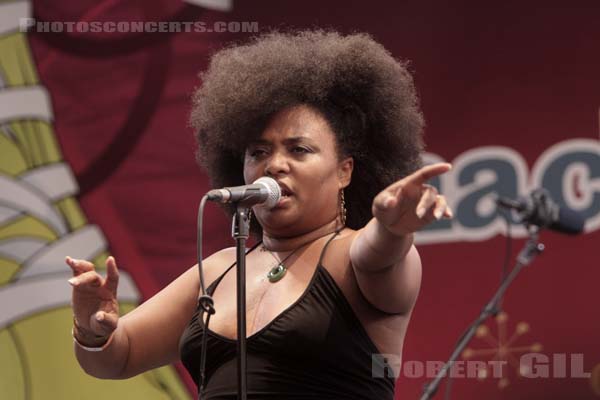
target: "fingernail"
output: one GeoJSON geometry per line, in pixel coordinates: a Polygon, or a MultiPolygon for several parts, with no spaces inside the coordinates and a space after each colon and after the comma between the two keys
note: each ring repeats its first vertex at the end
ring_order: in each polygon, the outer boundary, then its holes
{"type": "Polygon", "coordinates": [[[426,211],[425,208],[422,207],[417,209],[416,214],[419,218],[422,218],[424,215],[426,211]]]}
{"type": "Polygon", "coordinates": [[[99,311],[96,315],[96,320],[101,322],[102,321],[104,320],[104,314],[100,312],[99,311]]]}
{"type": "Polygon", "coordinates": [[[442,211],[438,209],[437,208],[434,212],[434,217],[438,220],[440,219],[442,215],[442,211]]]}
{"type": "Polygon", "coordinates": [[[68,280],[69,284],[71,284],[73,286],[77,286],[79,282],[78,281],[76,278],[72,278],[68,280]]]}

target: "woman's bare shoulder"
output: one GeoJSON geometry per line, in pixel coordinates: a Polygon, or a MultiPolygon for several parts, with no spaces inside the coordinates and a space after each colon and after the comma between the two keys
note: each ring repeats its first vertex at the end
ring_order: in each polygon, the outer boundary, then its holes
{"type": "Polygon", "coordinates": [[[344,228],[337,236],[333,238],[331,243],[326,253],[331,253],[335,254],[335,257],[338,258],[341,256],[349,256],[349,249],[355,237],[359,234],[360,230],[354,230],[350,228],[344,228]]]}
{"type": "MultiPolygon", "coordinates": [[[[207,286],[220,276],[228,268],[235,262],[236,256],[236,247],[228,247],[217,251],[206,258],[202,260],[202,266],[204,277],[206,287],[207,286]]],[[[199,278],[198,263],[189,268],[186,274],[193,276],[199,286],[199,278]]]]}

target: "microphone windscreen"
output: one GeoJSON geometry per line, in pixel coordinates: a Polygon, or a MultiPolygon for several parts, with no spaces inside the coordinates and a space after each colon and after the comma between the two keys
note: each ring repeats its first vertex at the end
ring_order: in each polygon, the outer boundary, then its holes
{"type": "Polygon", "coordinates": [[[565,207],[560,207],[558,215],[558,220],[554,222],[551,226],[552,229],[568,234],[574,235],[582,233],[584,229],[585,220],[581,214],[570,209],[565,207]]]}
{"type": "Polygon", "coordinates": [[[252,183],[255,184],[260,184],[268,190],[268,196],[264,203],[260,206],[266,207],[264,208],[270,209],[274,207],[279,201],[281,197],[281,189],[278,183],[274,179],[269,177],[263,176],[252,183]]]}

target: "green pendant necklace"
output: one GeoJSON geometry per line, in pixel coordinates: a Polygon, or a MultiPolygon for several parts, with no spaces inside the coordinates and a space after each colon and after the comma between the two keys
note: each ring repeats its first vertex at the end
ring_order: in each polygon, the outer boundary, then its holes
{"type": "Polygon", "coordinates": [[[287,267],[285,266],[284,262],[288,259],[298,250],[302,247],[304,247],[304,245],[301,246],[292,251],[292,252],[283,259],[281,261],[277,259],[274,254],[263,245],[263,248],[270,253],[273,258],[279,263],[275,266],[268,272],[267,277],[272,284],[282,279],[285,275],[287,271],[287,267]]]}
{"type": "Polygon", "coordinates": [[[274,267],[268,272],[267,277],[271,283],[274,283],[278,281],[283,278],[283,276],[286,274],[287,268],[281,263],[274,267]]]}

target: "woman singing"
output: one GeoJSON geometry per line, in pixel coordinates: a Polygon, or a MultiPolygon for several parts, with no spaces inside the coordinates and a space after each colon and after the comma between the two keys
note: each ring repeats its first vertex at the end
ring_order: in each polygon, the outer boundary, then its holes
{"type": "MultiPolygon", "coordinates": [[[[247,252],[247,299],[248,399],[393,399],[395,378],[376,374],[385,354],[401,357],[403,341],[421,282],[421,264],[412,234],[436,219],[453,217],[445,199],[426,181],[451,169],[447,163],[421,167],[423,121],[413,83],[405,64],[394,59],[383,47],[364,34],[344,36],[334,32],[308,31],[291,34],[273,33],[259,37],[250,43],[227,48],[215,54],[194,99],[191,121],[197,132],[198,158],[216,187],[243,185],[266,175],[276,180],[284,194],[275,208],[254,207],[251,229],[258,243],[247,252]]],[[[236,311],[235,248],[224,249],[203,260],[205,277],[216,311],[205,328],[205,314],[198,306],[200,287],[196,265],[138,308],[120,318],[116,298],[118,274],[115,258],[108,258],[106,279],[97,274],[91,262],[66,258],[72,270],[75,352],[84,371],[99,378],[123,379],[181,359],[195,381],[203,386],[202,399],[235,399],[237,395],[236,362],[236,311]],[[205,381],[198,382],[203,332],[207,332],[205,381]]]]}

